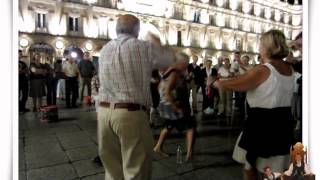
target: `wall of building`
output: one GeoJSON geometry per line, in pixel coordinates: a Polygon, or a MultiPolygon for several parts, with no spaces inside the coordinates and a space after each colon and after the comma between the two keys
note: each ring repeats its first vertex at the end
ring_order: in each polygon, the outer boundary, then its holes
{"type": "MultiPolygon", "coordinates": [[[[64,49],[70,41],[71,40],[79,46],[83,46],[83,43],[89,40],[92,45],[100,47],[99,42],[107,42],[108,40],[116,38],[115,27],[117,18],[120,14],[131,13],[135,15],[141,20],[142,27],[141,40],[144,33],[149,30],[159,35],[163,44],[167,44],[173,46],[178,46],[184,50],[191,49],[191,53],[195,53],[199,55],[200,59],[209,58],[216,58],[222,54],[230,55],[232,51],[238,50],[245,54],[247,54],[253,58],[257,56],[260,34],[274,28],[283,31],[289,40],[295,37],[302,29],[302,7],[298,5],[290,5],[279,0],[203,0],[199,1],[189,0],[124,0],[120,1],[116,0],[20,0],[19,9],[19,22],[20,40],[24,38],[29,41],[29,45],[37,41],[37,37],[46,37],[39,40],[54,46],[58,52],[63,51],[63,49],[57,49],[55,45],[56,41],[60,39],[64,44],[64,49]],[[70,18],[77,18],[78,31],[70,30],[70,18]],[[39,19],[39,14],[45,14],[45,20],[39,19]],[[44,24],[39,26],[39,22],[44,24]]],[[[21,47],[26,53],[29,46],[21,47]]]]}

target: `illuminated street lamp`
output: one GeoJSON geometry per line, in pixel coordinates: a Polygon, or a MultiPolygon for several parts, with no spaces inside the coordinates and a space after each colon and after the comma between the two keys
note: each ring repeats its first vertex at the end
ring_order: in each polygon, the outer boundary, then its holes
{"type": "Polygon", "coordinates": [[[71,52],[71,56],[72,58],[76,58],[77,57],[77,53],[75,52],[71,52]]]}
{"type": "Polygon", "coordinates": [[[28,46],[29,45],[29,41],[27,39],[24,38],[20,39],[19,44],[19,45],[24,48],[28,46]]]}
{"type": "Polygon", "coordinates": [[[58,40],[59,41],[56,41],[55,45],[57,49],[62,49],[64,47],[64,43],[62,41],[58,40]]]}
{"type": "Polygon", "coordinates": [[[88,42],[85,44],[85,49],[89,51],[90,51],[94,48],[93,47],[92,43],[88,42]]]}

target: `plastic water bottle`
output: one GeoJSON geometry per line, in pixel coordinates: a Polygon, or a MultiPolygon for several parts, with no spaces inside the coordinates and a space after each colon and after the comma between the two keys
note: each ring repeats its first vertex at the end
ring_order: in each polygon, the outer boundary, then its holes
{"type": "Polygon", "coordinates": [[[182,150],[182,149],[180,145],[178,145],[176,153],[177,153],[176,156],[176,163],[178,164],[182,164],[183,163],[182,150]]]}

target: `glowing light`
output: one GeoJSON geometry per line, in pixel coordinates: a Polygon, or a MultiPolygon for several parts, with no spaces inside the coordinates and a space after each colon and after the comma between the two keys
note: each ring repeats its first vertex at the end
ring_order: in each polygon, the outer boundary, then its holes
{"type": "Polygon", "coordinates": [[[201,12],[200,18],[200,22],[204,24],[209,24],[210,23],[209,14],[207,10],[202,9],[201,12]]]}
{"type": "Polygon", "coordinates": [[[109,21],[108,26],[108,35],[110,39],[115,39],[117,37],[116,28],[116,21],[112,20],[114,21],[109,21]]]}
{"type": "Polygon", "coordinates": [[[256,16],[260,16],[261,12],[261,6],[259,4],[255,4],[254,7],[254,13],[256,16]]]}
{"type": "Polygon", "coordinates": [[[236,10],[238,6],[238,0],[230,0],[229,4],[230,3],[229,5],[232,10],[236,10]]]}
{"type": "Polygon", "coordinates": [[[243,2],[243,12],[245,13],[249,13],[250,9],[251,11],[251,6],[252,6],[250,2],[246,0],[246,1],[243,2]]]}
{"type": "Polygon", "coordinates": [[[168,18],[172,17],[174,12],[174,5],[172,3],[168,3],[167,6],[166,10],[167,9],[165,12],[165,17],[168,18]]]}
{"type": "Polygon", "coordinates": [[[72,58],[76,58],[78,56],[76,52],[71,52],[71,56],[72,58]]]}
{"type": "Polygon", "coordinates": [[[20,38],[19,45],[22,47],[27,47],[29,45],[29,41],[27,39],[23,38],[21,40],[20,38]]]}
{"type": "Polygon", "coordinates": [[[299,51],[294,51],[292,52],[294,57],[299,57],[301,54],[301,52],[299,51]]]}
{"type": "Polygon", "coordinates": [[[292,15],[292,25],[296,26],[300,25],[301,21],[301,16],[299,15],[292,15]]]}
{"type": "Polygon", "coordinates": [[[97,2],[97,0],[87,0],[85,1],[89,4],[93,4],[97,2]]]}
{"type": "Polygon", "coordinates": [[[24,32],[33,32],[35,30],[35,26],[34,19],[30,14],[31,13],[26,12],[25,14],[24,12],[24,15],[23,19],[20,15],[19,20],[18,27],[19,31],[24,32]]]}
{"type": "Polygon", "coordinates": [[[184,46],[190,46],[191,44],[191,38],[189,34],[189,37],[187,32],[183,34],[185,35],[184,36],[182,42],[184,46]]]}
{"type": "Polygon", "coordinates": [[[201,0],[202,3],[208,3],[210,1],[208,0],[201,0]]]}
{"type": "Polygon", "coordinates": [[[212,61],[212,65],[214,65],[218,64],[218,59],[214,56],[213,55],[211,59],[212,61]]]}
{"type": "Polygon", "coordinates": [[[265,18],[270,19],[271,17],[271,9],[267,8],[265,10],[265,18]]]}
{"type": "Polygon", "coordinates": [[[54,35],[65,35],[67,31],[66,15],[63,15],[61,19],[61,22],[59,17],[58,15],[54,15],[49,23],[48,27],[49,31],[49,33],[50,33],[54,35]]]}
{"type": "Polygon", "coordinates": [[[215,46],[215,48],[220,50],[221,48],[222,50],[222,39],[218,37],[214,40],[215,46]]]}
{"type": "Polygon", "coordinates": [[[281,12],[279,10],[275,10],[275,14],[274,18],[276,21],[280,21],[281,17],[281,12]]]}
{"type": "Polygon", "coordinates": [[[60,40],[56,41],[55,45],[57,49],[62,49],[64,47],[64,43],[60,40]]]}
{"type": "Polygon", "coordinates": [[[255,22],[254,29],[255,27],[255,32],[257,33],[261,33],[261,23],[259,22],[255,22]]]}
{"type": "Polygon", "coordinates": [[[218,13],[216,16],[216,22],[217,26],[223,27],[224,25],[225,27],[225,15],[221,13],[218,13]]]}
{"type": "Polygon", "coordinates": [[[251,27],[251,21],[248,19],[246,19],[243,21],[242,28],[244,31],[250,31],[251,27]]]}
{"type": "Polygon", "coordinates": [[[208,39],[206,35],[205,37],[201,38],[200,42],[200,46],[201,48],[205,48],[208,47],[208,39]]]}
{"type": "Polygon", "coordinates": [[[108,30],[108,21],[106,17],[101,17],[98,19],[99,35],[102,36],[107,36],[108,30]]]}
{"type": "Polygon", "coordinates": [[[238,28],[238,24],[237,19],[235,16],[231,16],[230,18],[230,22],[231,28],[235,28],[234,29],[238,28]]]}
{"type": "Polygon", "coordinates": [[[171,28],[169,30],[169,34],[168,41],[169,45],[176,45],[177,43],[177,34],[176,30],[175,30],[171,28]]]}
{"type": "Polygon", "coordinates": [[[235,46],[236,44],[234,40],[232,39],[234,38],[231,38],[228,43],[228,46],[229,50],[233,51],[234,49],[235,51],[235,46]]]}
{"type": "Polygon", "coordinates": [[[85,36],[89,37],[94,38],[98,37],[99,31],[99,30],[96,20],[91,19],[91,20],[84,19],[83,26],[83,31],[85,36]]]}
{"type": "Polygon", "coordinates": [[[224,0],[216,0],[216,4],[220,7],[222,7],[224,3],[224,0]]]}
{"type": "Polygon", "coordinates": [[[89,51],[90,51],[94,48],[93,47],[92,43],[88,42],[85,44],[85,49],[89,51]]]}

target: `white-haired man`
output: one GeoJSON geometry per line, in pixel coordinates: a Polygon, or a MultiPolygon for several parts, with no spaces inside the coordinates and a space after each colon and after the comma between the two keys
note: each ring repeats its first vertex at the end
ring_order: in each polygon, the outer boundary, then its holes
{"type": "Polygon", "coordinates": [[[116,27],[117,38],[106,44],[101,50],[99,64],[99,77],[100,81],[98,119],[98,131],[99,153],[105,169],[105,180],[147,180],[151,178],[153,137],[149,125],[146,109],[150,104],[151,100],[150,88],[151,70],[170,66],[174,59],[174,53],[168,49],[161,47],[160,39],[149,33],[149,42],[141,41],[137,39],[140,25],[139,19],[132,15],[127,14],[119,16],[116,27]]]}

